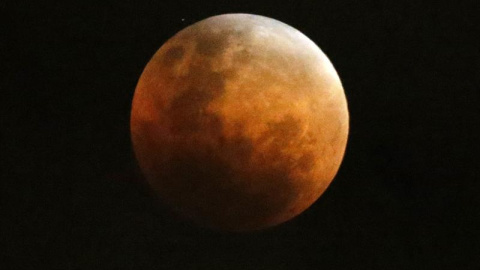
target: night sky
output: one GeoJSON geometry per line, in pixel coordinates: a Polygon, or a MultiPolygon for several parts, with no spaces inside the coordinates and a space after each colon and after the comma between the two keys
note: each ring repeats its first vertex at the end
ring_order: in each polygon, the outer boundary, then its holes
{"type": "Polygon", "coordinates": [[[84,1],[48,3],[44,1],[0,2],[2,22],[0,28],[1,152],[0,221],[0,269],[190,269],[480,269],[480,187],[477,166],[479,147],[477,140],[480,123],[480,49],[475,40],[480,30],[475,18],[480,11],[479,1],[408,1],[289,1],[288,5],[275,1],[227,1],[190,3],[178,1],[84,1]],[[131,146],[129,128],[131,102],[137,81],[148,60],[163,43],[181,29],[202,19],[223,13],[251,13],[274,18],[295,27],[316,42],[332,61],[343,83],[350,110],[350,135],[344,161],[334,181],[318,201],[297,218],[274,228],[252,233],[222,233],[200,228],[175,216],[153,198],[138,169],[131,146]]]}

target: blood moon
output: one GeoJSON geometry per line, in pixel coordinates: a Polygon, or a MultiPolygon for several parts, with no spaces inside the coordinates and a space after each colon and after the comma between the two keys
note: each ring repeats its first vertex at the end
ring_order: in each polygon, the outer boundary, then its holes
{"type": "Polygon", "coordinates": [[[208,18],[184,29],[167,41],[155,54],[145,68],[139,80],[133,99],[131,115],[131,134],[135,155],[148,182],[166,204],[179,214],[207,227],[231,231],[244,231],[261,229],[284,222],[299,214],[317,200],[333,179],[341,163],[347,142],[349,117],[345,95],[337,73],[329,60],[315,44],[299,31],[279,21],[262,16],[245,14],[227,14],[208,18]]]}

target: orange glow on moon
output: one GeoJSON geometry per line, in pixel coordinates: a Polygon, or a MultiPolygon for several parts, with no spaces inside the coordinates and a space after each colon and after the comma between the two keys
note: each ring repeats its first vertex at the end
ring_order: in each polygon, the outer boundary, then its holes
{"type": "Polygon", "coordinates": [[[165,43],[150,60],[140,78],[133,99],[131,117],[131,135],[136,157],[147,180],[163,201],[179,214],[207,227],[232,231],[245,231],[266,228],[289,220],[302,212],[318,199],[332,181],[340,166],[347,142],[349,119],[346,98],[339,78],[330,61],[313,42],[297,30],[281,22],[261,16],[244,14],[228,14],[209,18],[185,28],[165,43]]]}

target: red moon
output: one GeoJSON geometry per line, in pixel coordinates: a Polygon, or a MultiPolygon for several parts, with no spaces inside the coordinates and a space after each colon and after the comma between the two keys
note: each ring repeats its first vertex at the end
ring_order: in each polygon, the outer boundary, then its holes
{"type": "Polygon", "coordinates": [[[292,27],[274,19],[251,14],[227,14],[208,18],[183,29],[166,42],[155,54],[144,69],[135,91],[131,114],[131,134],[134,151],[140,167],[148,182],[165,204],[179,214],[203,226],[225,231],[246,231],[262,229],[282,223],[300,214],[316,201],[332,181],[338,170],[344,155],[348,136],[349,118],[346,98],[339,76],[327,57],[310,39],[292,27]]]}

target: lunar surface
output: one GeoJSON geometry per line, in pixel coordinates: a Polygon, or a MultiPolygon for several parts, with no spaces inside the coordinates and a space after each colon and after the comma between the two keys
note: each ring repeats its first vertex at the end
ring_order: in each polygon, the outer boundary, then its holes
{"type": "Polygon", "coordinates": [[[279,21],[262,16],[245,14],[227,14],[209,18],[185,28],[170,39],[156,52],[143,71],[134,94],[131,116],[131,134],[135,155],[148,182],[165,204],[179,214],[203,226],[221,230],[234,231],[258,230],[282,223],[298,215],[316,201],[329,185],[339,169],[345,150],[348,135],[349,119],[346,99],[340,79],[328,58],[311,40],[297,30],[279,21]]]}

